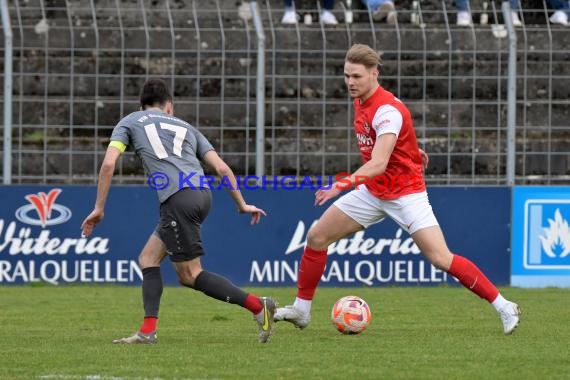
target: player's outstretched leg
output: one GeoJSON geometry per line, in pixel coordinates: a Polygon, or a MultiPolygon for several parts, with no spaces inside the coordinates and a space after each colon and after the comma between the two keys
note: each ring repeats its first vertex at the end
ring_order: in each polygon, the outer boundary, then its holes
{"type": "Polygon", "coordinates": [[[520,320],[520,309],[517,304],[504,298],[493,284],[474,263],[464,257],[454,254],[450,267],[448,272],[457,278],[462,285],[480,297],[487,300],[495,309],[499,315],[503,325],[504,334],[510,335],[518,325],[520,320]]]}
{"type": "Polygon", "coordinates": [[[276,308],[276,304],[273,299],[266,297],[259,297],[253,294],[248,293],[234,285],[226,278],[217,274],[203,270],[195,279],[193,286],[188,285],[194,289],[202,292],[208,296],[221,301],[239,305],[245,308],[251,312],[260,329],[259,334],[259,343],[266,343],[271,335],[273,327],[273,320],[276,308]]]}
{"type": "Polygon", "coordinates": [[[451,253],[447,247],[443,234],[439,226],[435,225],[430,227],[426,227],[412,233],[412,237],[422,252],[434,266],[441,270],[445,271],[456,278],[465,288],[486,300],[492,305],[497,312],[503,325],[503,332],[508,335],[511,334],[518,325],[520,321],[520,309],[518,305],[504,298],[496,287],[474,263],[465,257],[451,253]]]}

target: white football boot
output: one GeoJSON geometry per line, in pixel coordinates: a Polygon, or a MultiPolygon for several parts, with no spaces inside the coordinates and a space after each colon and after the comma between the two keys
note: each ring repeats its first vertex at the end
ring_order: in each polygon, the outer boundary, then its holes
{"type": "Polygon", "coordinates": [[[508,301],[504,307],[499,310],[499,314],[504,327],[504,331],[505,335],[509,335],[513,333],[514,329],[518,326],[520,318],[521,312],[519,306],[515,303],[508,301]]]}
{"type": "Polygon", "coordinates": [[[157,335],[156,332],[148,334],[146,334],[139,332],[137,332],[131,336],[119,339],[113,340],[113,344],[154,344],[158,343],[157,335]]]}
{"type": "Polygon", "coordinates": [[[300,329],[304,329],[309,325],[311,318],[310,314],[303,313],[297,309],[293,305],[289,305],[282,308],[277,309],[274,315],[274,321],[286,321],[292,323],[296,327],[300,329]]]}

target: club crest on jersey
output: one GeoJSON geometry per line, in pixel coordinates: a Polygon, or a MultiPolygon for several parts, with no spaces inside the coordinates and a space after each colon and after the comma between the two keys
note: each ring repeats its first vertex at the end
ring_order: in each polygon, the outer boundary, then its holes
{"type": "Polygon", "coordinates": [[[374,141],[373,140],[369,135],[360,133],[356,133],[356,137],[360,147],[362,148],[363,147],[367,146],[369,147],[374,145],[374,141]]]}

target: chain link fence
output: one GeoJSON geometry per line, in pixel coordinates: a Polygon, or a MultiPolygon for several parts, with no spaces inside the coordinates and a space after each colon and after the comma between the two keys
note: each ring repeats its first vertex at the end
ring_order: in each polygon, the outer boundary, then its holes
{"type": "MultiPolygon", "coordinates": [[[[138,108],[138,89],[147,78],[158,76],[167,80],[174,92],[175,114],[193,124],[210,139],[220,154],[240,176],[256,173],[256,93],[258,38],[252,21],[250,4],[224,0],[115,1],[111,0],[26,0],[7,3],[13,37],[12,150],[12,184],[96,184],[98,170],[112,130],[119,119],[138,108]]],[[[367,43],[382,52],[381,85],[398,95],[411,109],[419,142],[431,157],[426,177],[429,184],[468,185],[506,185],[507,129],[507,80],[508,42],[500,10],[493,2],[487,10],[489,23],[466,28],[455,26],[456,10],[444,2],[398,9],[398,22],[394,25],[373,21],[368,10],[353,5],[353,23],[345,23],[347,6],[339,1],[333,10],[340,22],[338,26],[325,26],[318,21],[319,2],[297,10],[313,14],[313,24],[281,25],[282,1],[258,2],[265,40],[265,175],[326,176],[343,171],[354,171],[361,162],[351,127],[352,105],[346,91],[343,76],[344,53],[354,43],[367,43]]],[[[546,5],[519,11],[524,26],[517,28],[516,184],[568,184],[570,180],[570,29],[549,24],[546,5]]],[[[119,184],[144,183],[143,170],[133,152],[127,152],[121,159],[116,180],[119,184]]],[[[475,3],[472,10],[476,23],[484,12],[475,3]]]]}

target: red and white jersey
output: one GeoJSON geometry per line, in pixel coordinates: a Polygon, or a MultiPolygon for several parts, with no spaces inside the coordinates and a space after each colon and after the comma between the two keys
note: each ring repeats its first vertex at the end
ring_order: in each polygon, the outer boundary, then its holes
{"type": "Polygon", "coordinates": [[[366,186],[370,193],[381,199],[390,200],[409,194],[422,192],[426,190],[423,174],[422,162],[410,112],[406,106],[390,92],[379,86],[373,95],[361,104],[358,98],[354,100],[355,115],[354,120],[354,128],[364,164],[370,160],[373,148],[378,136],[391,132],[397,136],[397,140],[384,173],[366,181],[366,186]]]}

